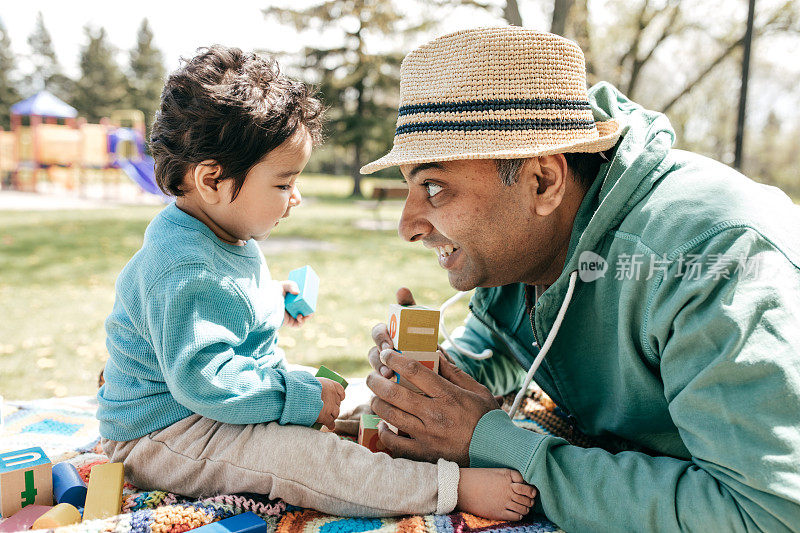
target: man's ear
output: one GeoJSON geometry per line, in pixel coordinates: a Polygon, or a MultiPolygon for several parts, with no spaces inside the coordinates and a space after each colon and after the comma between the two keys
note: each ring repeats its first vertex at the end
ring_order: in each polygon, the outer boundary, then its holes
{"type": "Polygon", "coordinates": [[[193,168],[190,176],[192,183],[204,202],[213,205],[222,202],[226,193],[224,187],[220,187],[221,181],[219,181],[222,171],[221,165],[216,160],[204,160],[193,168]]]}
{"type": "Polygon", "coordinates": [[[548,216],[560,206],[566,193],[566,185],[569,174],[569,168],[562,153],[544,156],[534,157],[527,160],[520,171],[520,179],[525,181],[530,189],[531,196],[535,198],[532,207],[535,214],[539,216],[548,216]]]}

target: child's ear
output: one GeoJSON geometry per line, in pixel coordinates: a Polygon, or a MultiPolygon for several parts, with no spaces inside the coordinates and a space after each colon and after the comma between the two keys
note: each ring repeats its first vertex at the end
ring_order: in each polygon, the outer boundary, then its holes
{"type": "Polygon", "coordinates": [[[192,183],[204,202],[214,205],[221,202],[225,193],[220,186],[221,182],[219,179],[222,173],[222,167],[216,160],[205,160],[195,166],[190,175],[192,183]]]}

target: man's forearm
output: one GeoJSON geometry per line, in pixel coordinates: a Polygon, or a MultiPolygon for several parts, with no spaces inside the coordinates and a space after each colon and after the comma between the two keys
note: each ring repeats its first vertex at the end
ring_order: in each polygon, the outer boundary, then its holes
{"type": "Polygon", "coordinates": [[[567,531],[791,531],[800,525],[800,506],[779,496],[754,489],[739,479],[705,469],[702,464],[669,457],[654,457],[638,452],[610,453],[598,448],[586,449],[571,445],[562,439],[535,433],[516,427],[504,412],[497,410],[486,414],[477,424],[470,446],[470,467],[505,467],[518,469],[527,482],[538,488],[541,508],[550,519],[567,531]]]}

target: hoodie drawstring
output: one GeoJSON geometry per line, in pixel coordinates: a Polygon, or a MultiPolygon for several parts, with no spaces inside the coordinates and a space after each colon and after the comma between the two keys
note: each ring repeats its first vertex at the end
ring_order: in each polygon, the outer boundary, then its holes
{"type": "Polygon", "coordinates": [[[444,313],[447,308],[467,294],[469,293],[460,291],[443,303],[440,308],[440,325],[439,329],[445,339],[450,343],[452,347],[462,355],[472,359],[481,360],[490,358],[493,354],[492,350],[486,349],[479,354],[477,354],[466,348],[460,347],[455,340],[451,338],[448,331],[447,331],[444,319],[444,313]]]}
{"type": "Polygon", "coordinates": [[[527,374],[523,385],[517,394],[511,407],[508,413],[509,417],[513,419],[520,405],[535,374],[554,341],[572,298],[578,274],[577,269],[570,274],[569,286],[557,316],[551,329],[546,339],[537,356],[533,362],[527,374]]]}

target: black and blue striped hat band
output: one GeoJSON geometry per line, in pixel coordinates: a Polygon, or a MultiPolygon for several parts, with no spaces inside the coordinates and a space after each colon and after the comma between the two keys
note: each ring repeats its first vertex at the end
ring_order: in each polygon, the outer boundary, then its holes
{"type": "Polygon", "coordinates": [[[367,174],[393,165],[464,159],[519,158],[567,152],[599,152],[613,147],[623,130],[617,121],[596,122],[587,95],[583,54],[576,44],[557,35],[514,27],[469,30],[447,35],[424,45],[406,56],[401,67],[400,104],[393,148],[387,155],[363,167],[360,172],[367,174]]]}

